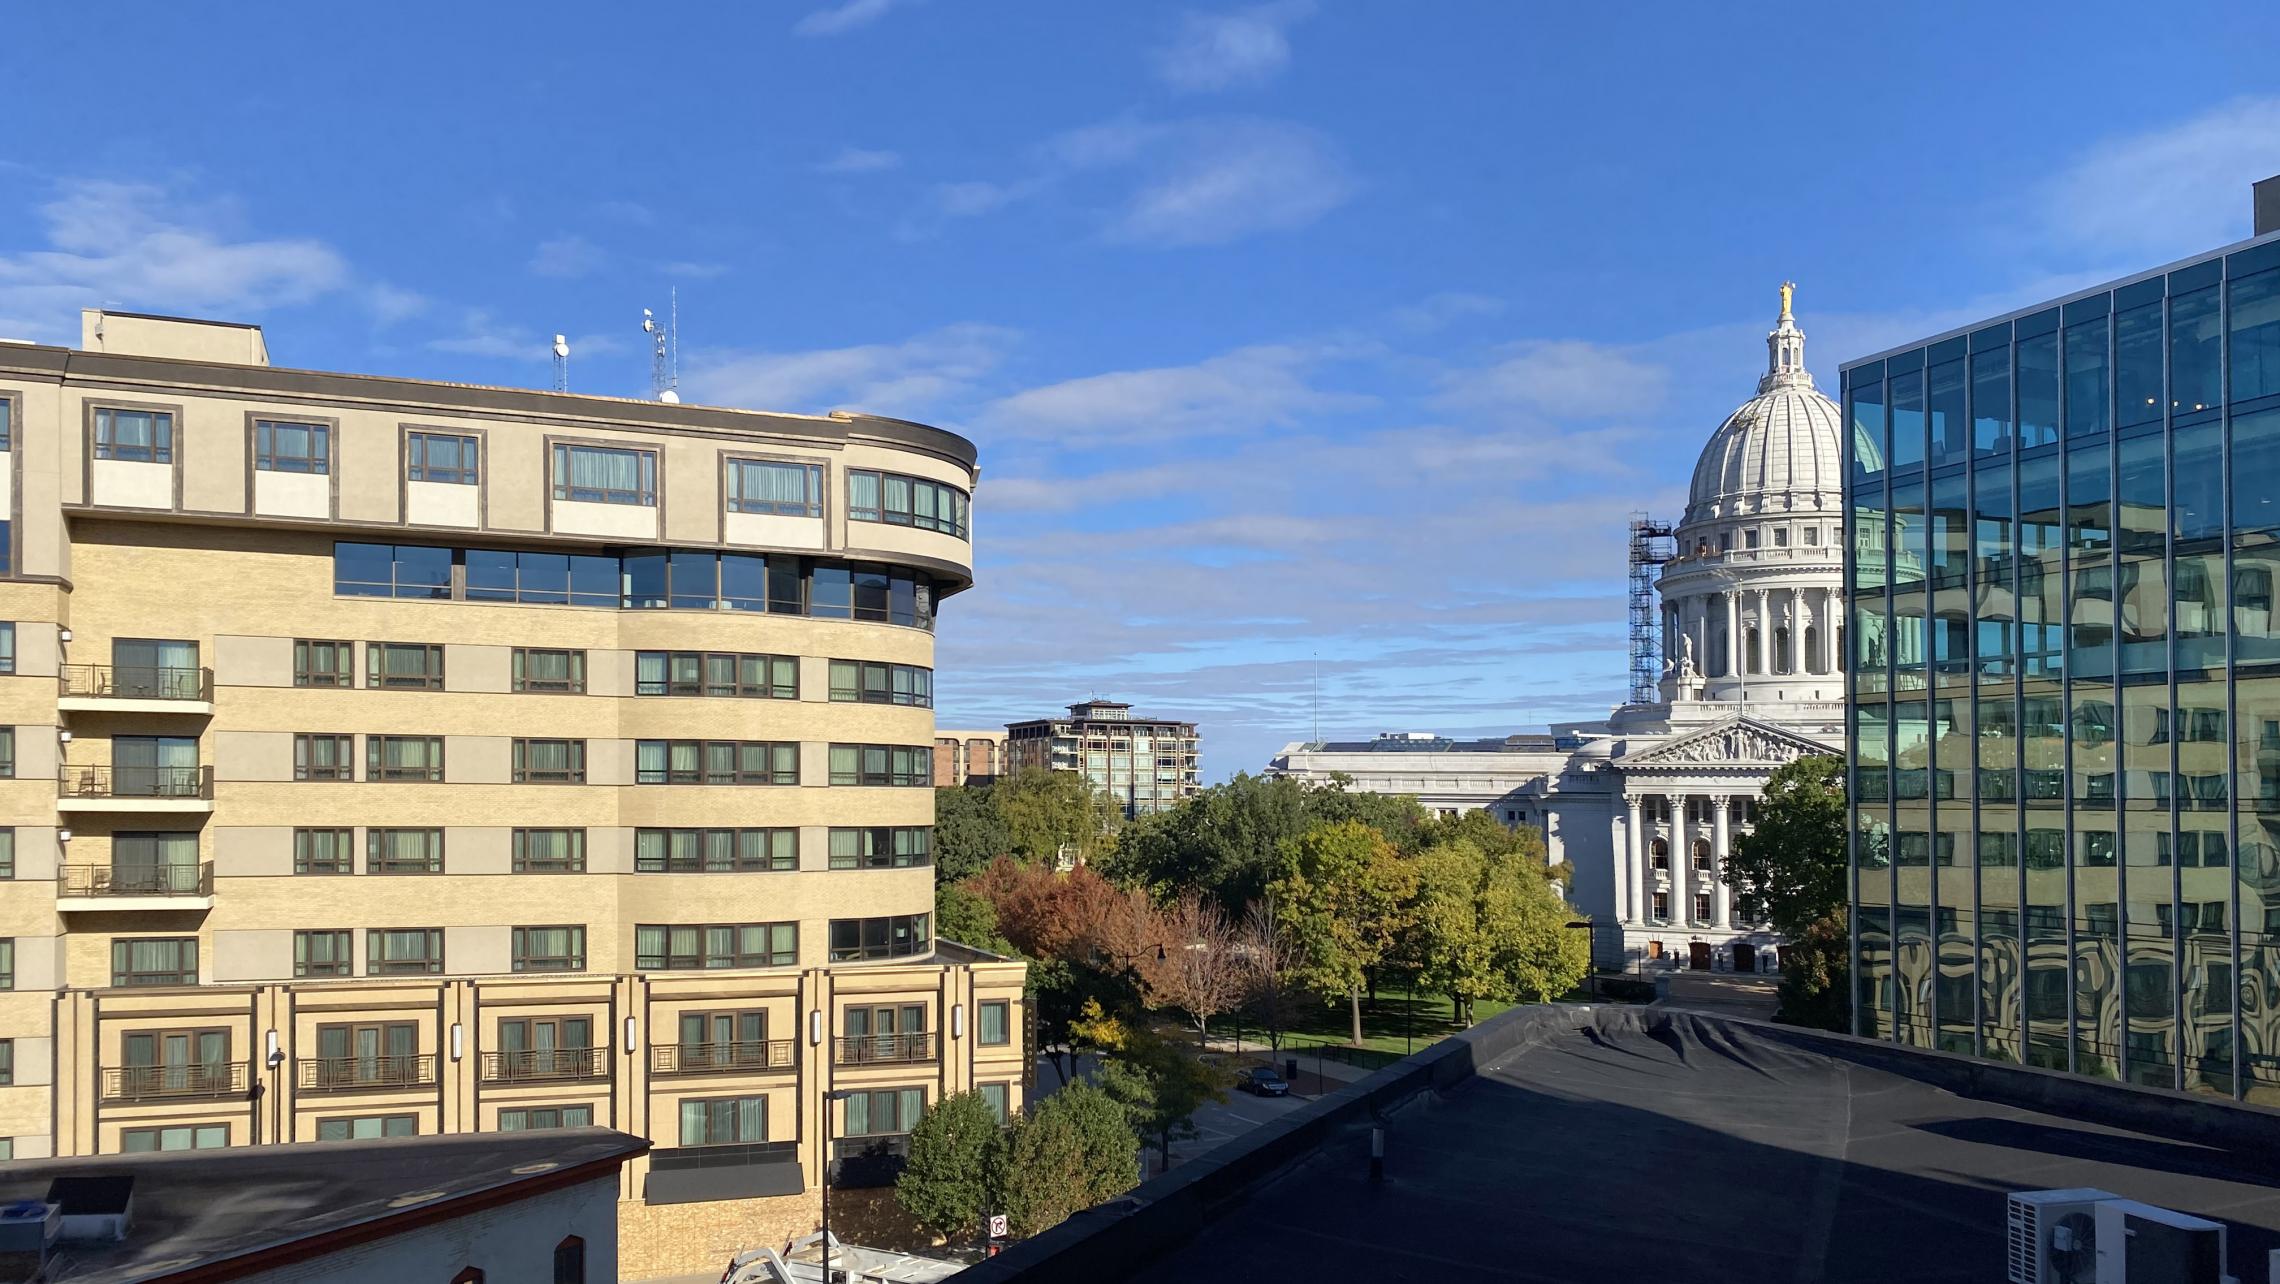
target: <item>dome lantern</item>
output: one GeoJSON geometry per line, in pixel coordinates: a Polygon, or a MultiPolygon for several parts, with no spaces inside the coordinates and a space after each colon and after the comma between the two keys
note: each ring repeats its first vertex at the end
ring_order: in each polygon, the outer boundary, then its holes
{"type": "Polygon", "coordinates": [[[1803,359],[1805,335],[1797,326],[1792,310],[1794,283],[1781,285],[1781,310],[1773,330],[1767,334],[1768,364],[1755,396],[1731,413],[1702,450],[1694,474],[1682,528],[1763,512],[1834,513],[1840,511],[1842,484],[1841,414],[1833,401],[1818,391],[1803,359]]]}

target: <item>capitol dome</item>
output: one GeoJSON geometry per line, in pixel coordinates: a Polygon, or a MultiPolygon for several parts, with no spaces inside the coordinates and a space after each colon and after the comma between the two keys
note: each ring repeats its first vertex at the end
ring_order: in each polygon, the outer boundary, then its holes
{"type": "Polygon", "coordinates": [[[1796,326],[1791,310],[1792,287],[1784,285],[1777,327],[1768,334],[1768,370],[1759,383],[1758,394],[1731,413],[1705,446],[1695,467],[1682,526],[1757,513],[1837,513],[1841,507],[1843,464],[1841,445],[1842,417],[1836,403],[1818,391],[1802,360],[1805,335],[1796,326]]]}

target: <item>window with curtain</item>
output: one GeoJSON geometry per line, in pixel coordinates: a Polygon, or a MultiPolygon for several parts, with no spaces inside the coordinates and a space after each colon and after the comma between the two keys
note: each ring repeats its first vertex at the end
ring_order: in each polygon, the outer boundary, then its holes
{"type": "Polygon", "coordinates": [[[366,778],[368,782],[391,781],[418,781],[439,782],[444,779],[444,741],[442,737],[371,734],[366,737],[366,778]]]}
{"type": "Polygon", "coordinates": [[[680,1146],[696,1146],[754,1143],[767,1141],[765,1095],[726,1098],[683,1100],[680,1106],[680,1146]]]}
{"type": "Polygon", "coordinates": [[[0,398],[0,451],[9,451],[13,449],[13,431],[14,401],[7,398],[0,398]]]}
{"type": "Polygon", "coordinates": [[[586,742],[582,740],[550,739],[515,739],[512,744],[512,779],[518,783],[583,783],[586,778],[586,742]]]}
{"type": "Polygon", "coordinates": [[[123,1153],[140,1153],[223,1148],[229,1145],[229,1128],[225,1125],[186,1125],[169,1127],[123,1129],[121,1135],[121,1149],[123,1153]]]}
{"type": "Polygon", "coordinates": [[[367,932],[367,975],[440,974],[444,967],[444,938],[441,928],[422,929],[373,929],[367,932]]]}
{"type": "Polygon", "coordinates": [[[0,674],[14,674],[16,670],[16,625],[12,622],[0,622],[0,674]]]}
{"type": "Polygon", "coordinates": [[[910,526],[968,538],[969,497],[960,489],[923,478],[868,470],[849,470],[849,519],[910,526]]]}
{"type": "Polygon", "coordinates": [[[798,830],[793,828],[748,829],[650,828],[636,830],[636,872],[770,872],[793,871],[798,868],[798,830]]]}
{"type": "Polygon", "coordinates": [[[654,507],[656,503],[656,451],[557,443],[554,447],[553,496],[558,501],[586,502],[654,507]]]}
{"type": "Polygon", "coordinates": [[[15,942],[13,937],[0,937],[0,991],[9,991],[14,989],[14,978],[15,942]]]}
{"type": "Polygon", "coordinates": [[[515,872],[550,873],[583,872],[585,868],[586,832],[583,828],[519,829],[512,831],[512,867],[515,872]]]}
{"type": "Polygon", "coordinates": [[[980,1002],[977,1006],[977,1043],[987,1046],[1002,1046],[1010,1043],[1009,1002],[1002,1000],[980,1002]]]}
{"type": "Polygon", "coordinates": [[[728,509],[733,512],[801,517],[821,517],[822,466],[811,464],[744,459],[727,460],[728,509]]]}
{"type": "Polygon", "coordinates": [[[922,787],[931,786],[932,746],[858,745],[833,744],[829,747],[830,785],[922,787]]]}
{"type": "Polygon", "coordinates": [[[346,930],[303,930],[294,932],[295,977],[350,976],[352,971],[351,960],[350,932],[346,930]]]}
{"type": "Polygon", "coordinates": [[[294,645],[294,684],[299,687],[345,687],[354,685],[353,645],[346,641],[297,639],[294,645]]]}
{"type": "Polygon", "coordinates": [[[832,701],[894,704],[915,707],[931,707],[932,670],[920,666],[836,659],[829,662],[829,697],[832,701]]]}
{"type": "Polygon", "coordinates": [[[591,1127],[593,1119],[592,1107],[585,1105],[502,1109],[499,1115],[498,1131],[524,1131],[591,1127]]]}
{"type": "Polygon", "coordinates": [[[751,924],[667,925],[636,925],[636,967],[641,970],[681,970],[795,965],[798,961],[797,923],[761,923],[751,924]]]}
{"type": "Polygon", "coordinates": [[[11,726],[0,727],[0,779],[11,779],[15,777],[15,728],[11,726]]]}
{"type": "Polygon", "coordinates": [[[366,1140],[387,1137],[409,1137],[418,1135],[416,1116],[406,1114],[325,1118],[318,1120],[316,1141],[366,1140]]]}
{"type": "Polygon", "coordinates": [[[514,648],[511,658],[513,691],[521,692],[582,693],[586,690],[586,651],[579,649],[514,648]]]}
{"type": "Polygon", "coordinates": [[[170,411],[100,407],[95,410],[95,455],[96,459],[167,464],[173,462],[174,418],[170,411]]]}
{"type": "Polygon", "coordinates": [[[372,828],[367,830],[366,873],[377,875],[412,874],[441,874],[444,869],[444,831],[439,828],[372,828]]]}
{"type": "Polygon", "coordinates": [[[116,938],[112,943],[112,985],[116,988],[159,986],[194,985],[198,983],[198,940],[194,937],[116,938]]]}
{"type": "Polygon", "coordinates": [[[930,864],[930,828],[922,826],[889,827],[834,828],[829,831],[829,868],[836,869],[920,867],[930,864]]]}
{"type": "Polygon", "coordinates": [[[327,424],[283,421],[255,420],[255,470],[321,475],[329,474],[331,429],[327,424]]]}
{"type": "Polygon", "coordinates": [[[798,657],[743,653],[638,651],[635,694],[643,696],[702,696],[787,699],[798,699],[798,657]]]}
{"type": "Polygon", "coordinates": [[[844,1135],[849,1137],[906,1134],[914,1127],[924,1110],[924,1089],[914,1087],[863,1092],[847,1098],[844,1104],[844,1135]]]}
{"type": "Polygon", "coordinates": [[[514,927],[511,933],[511,958],[513,971],[582,971],[585,967],[586,930],[582,925],[560,925],[556,926],[514,927]]]}
{"type": "Polygon", "coordinates": [[[1009,1120],[1009,1085],[1002,1083],[985,1083],[977,1086],[977,1090],[999,1124],[1004,1126],[1009,1120]]]}
{"type": "Polygon", "coordinates": [[[444,690],[444,647],[439,644],[417,644],[370,642],[366,644],[367,666],[367,686],[376,688],[444,690]]]}
{"type": "Polygon", "coordinates": [[[294,870],[295,874],[318,875],[348,874],[352,872],[352,830],[345,828],[296,828],[294,832],[294,870]]]}
{"type": "Polygon", "coordinates": [[[789,742],[683,741],[637,741],[636,746],[636,780],[638,784],[711,784],[797,785],[798,781],[798,744],[789,742]]]}
{"type": "Polygon", "coordinates": [[[294,779],[298,781],[350,781],[354,779],[353,737],[345,734],[319,733],[299,733],[294,736],[294,779]]]}
{"type": "Polygon", "coordinates": [[[15,842],[16,832],[13,827],[0,827],[0,881],[13,879],[16,873],[15,860],[15,842]]]}
{"type": "Polygon", "coordinates": [[[859,919],[834,919],[829,922],[829,959],[834,962],[917,955],[930,950],[930,915],[919,914],[859,919]]]}
{"type": "Polygon", "coordinates": [[[407,480],[436,483],[474,485],[479,479],[479,456],[478,439],[472,436],[413,431],[407,435],[407,480]]]}

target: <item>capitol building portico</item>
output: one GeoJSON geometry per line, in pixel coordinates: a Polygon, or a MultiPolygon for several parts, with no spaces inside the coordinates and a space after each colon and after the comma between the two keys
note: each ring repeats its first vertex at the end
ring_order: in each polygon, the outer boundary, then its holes
{"type": "Polygon", "coordinates": [[[1569,898],[1595,921],[1594,952],[1601,967],[1772,971],[1781,942],[1762,924],[1743,921],[1719,872],[1736,836],[1747,831],[1766,780],[1777,767],[1806,754],[1839,752],[1843,731],[1841,417],[1804,367],[1804,344],[1786,284],[1757,394],[1726,417],[1700,453],[1672,557],[1657,580],[1663,670],[1655,702],[1623,706],[1604,723],[1556,726],[1551,734],[1457,743],[1422,733],[1387,734],[1365,742],[1294,742],[1275,758],[1269,773],[1325,781],[1340,772],[1369,792],[1411,794],[1437,813],[1484,809],[1505,823],[1541,827],[1553,861],[1570,865],[1569,898]]]}

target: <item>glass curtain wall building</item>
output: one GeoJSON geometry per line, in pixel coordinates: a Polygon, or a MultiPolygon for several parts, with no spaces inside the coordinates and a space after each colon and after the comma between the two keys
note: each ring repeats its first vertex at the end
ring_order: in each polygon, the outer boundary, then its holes
{"type": "Polygon", "coordinates": [[[1850,796],[1856,1029],[1864,1036],[2280,1105],[2280,617],[2280,236],[2272,236],[1846,366],[1850,796]]]}

